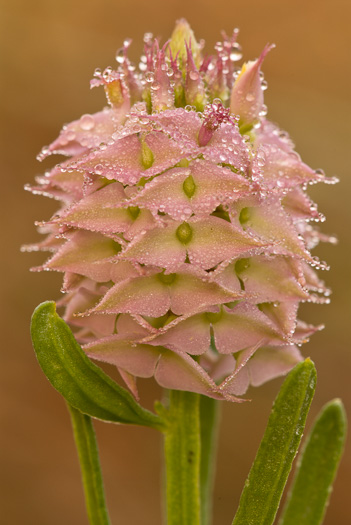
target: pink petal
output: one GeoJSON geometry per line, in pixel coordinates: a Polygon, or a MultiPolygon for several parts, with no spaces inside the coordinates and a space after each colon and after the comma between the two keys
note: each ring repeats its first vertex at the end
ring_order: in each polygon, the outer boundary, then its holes
{"type": "Polygon", "coordinates": [[[275,344],[280,343],[284,339],[272,323],[256,306],[245,303],[240,303],[230,311],[224,311],[218,322],[213,323],[213,328],[216,347],[219,352],[225,354],[237,352],[247,347],[259,345],[261,346],[269,342],[275,344]]]}
{"type": "Polygon", "coordinates": [[[172,223],[164,227],[157,227],[141,234],[129,243],[125,250],[121,254],[120,258],[138,262],[142,264],[147,264],[159,266],[163,268],[173,268],[178,266],[185,261],[186,253],[186,247],[177,239],[176,232],[179,223],[172,223]]]}
{"type": "Polygon", "coordinates": [[[314,219],[319,220],[323,220],[323,216],[318,213],[316,205],[300,187],[295,187],[287,193],[285,197],[282,200],[282,204],[284,208],[293,219],[294,221],[299,220],[314,219]]]}
{"type": "Polygon", "coordinates": [[[287,254],[301,258],[309,262],[314,262],[303,241],[294,227],[291,218],[286,214],[279,201],[272,196],[265,199],[261,205],[246,208],[247,214],[247,218],[242,225],[245,231],[260,237],[262,239],[275,245],[273,253],[278,253],[287,254]]]}
{"type": "Polygon", "coordinates": [[[129,222],[128,217],[127,210],[112,208],[113,205],[126,199],[123,187],[120,183],[115,182],[89,195],[82,199],[76,204],[68,209],[65,213],[61,215],[59,222],[72,226],[93,231],[109,234],[124,231],[133,220],[129,215],[129,222]]]}
{"type": "Polygon", "coordinates": [[[49,261],[45,264],[44,268],[62,271],[67,271],[84,275],[99,282],[110,281],[110,274],[113,263],[106,261],[120,250],[119,244],[112,240],[99,234],[82,230],[69,235],[67,241],[49,261]]]}
{"type": "MultiPolygon", "coordinates": [[[[60,167],[56,166],[51,172],[45,174],[45,178],[54,186],[59,188],[66,192],[68,196],[74,197],[74,200],[78,200],[82,198],[83,194],[84,175],[76,171],[65,171],[64,173],[60,167]]],[[[65,167],[69,161],[65,163],[61,163],[61,167],[65,167]]]]}
{"type": "Polygon", "coordinates": [[[204,353],[209,349],[210,343],[210,332],[208,320],[204,314],[196,314],[184,320],[180,318],[176,320],[173,324],[171,322],[164,330],[148,339],[148,343],[154,345],[161,345],[176,351],[186,352],[192,355],[200,355],[204,353]]]}
{"type": "Polygon", "coordinates": [[[266,45],[263,51],[258,59],[244,64],[237,78],[234,83],[231,94],[230,107],[231,112],[237,115],[240,115],[241,122],[245,124],[252,124],[259,118],[263,103],[263,92],[261,84],[260,71],[262,63],[266,55],[275,46],[266,45]]]}
{"type": "Polygon", "coordinates": [[[261,311],[273,322],[277,329],[283,333],[287,339],[291,341],[291,337],[295,330],[296,326],[296,319],[297,311],[299,304],[299,300],[291,300],[289,301],[261,303],[260,306],[261,311]]]}
{"type": "Polygon", "coordinates": [[[216,270],[212,273],[211,277],[213,281],[218,283],[225,288],[233,292],[240,293],[241,291],[241,285],[237,274],[234,269],[235,265],[231,264],[224,263],[218,266],[216,270]]]}
{"type": "Polygon", "coordinates": [[[178,142],[167,136],[167,134],[159,131],[155,131],[146,135],[145,142],[152,152],[154,158],[152,166],[146,170],[143,174],[146,177],[150,177],[159,174],[168,169],[173,167],[185,157],[192,157],[196,156],[197,152],[193,152],[193,148],[185,146],[183,146],[182,142],[178,142]]]}
{"type": "Polygon", "coordinates": [[[302,360],[301,354],[297,347],[289,345],[290,346],[274,347],[265,347],[258,349],[247,365],[249,370],[250,377],[250,381],[253,386],[258,386],[272,379],[286,374],[296,364],[302,360]]]}
{"type": "MultiPolygon", "coordinates": [[[[268,258],[264,256],[258,256],[247,259],[245,266],[238,275],[242,281],[246,292],[253,295],[256,303],[275,301],[297,300],[306,300],[310,298],[308,292],[303,289],[296,276],[296,271],[294,265],[294,261],[287,257],[276,256],[268,258]]],[[[235,268],[231,267],[234,273],[235,268]]],[[[236,267],[240,265],[239,261],[236,267]]]]}
{"type": "Polygon", "coordinates": [[[130,135],[115,141],[113,144],[108,146],[104,145],[89,153],[80,160],[76,161],[70,164],[71,169],[86,171],[89,173],[99,175],[111,180],[114,179],[124,184],[136,184],[142,175],[143,166],[141,159],[141,143],[137,135],[130,135]]]}
{"type": "Polygon", "coordinates": [[[157,125],[183,148],[187,150],[200,151],[197,139],[199,130],[201,126],[201,120],[195,111],[189,111],[189,112],[182,108],[176,108],[178,109],[164,111],[156,115],[152,115],[149,117],[152,121],[157,123],[157,125]]]}
{"type": "Polygon", "coordinates": [[[233,394],[240,395],[244,395],[250,383],[250,379],[248,369],[248,363],[250,359],[255,353],[257,351],[258,345],[253,346],[249,347],[242,351],[237,358],[235,369],[230,376],[229,376],[221,383],[219,388],[223,391],[233,394]]]}
{"type": "Polygon", "coordinates": [[[220,355],[212,351],[210,348],[205,354],[201,355],[200,361],[200,365],[204,368],[213,380],[217,382],[222,380],[233,372],[235,368],[236,361],[232,354],[224,355],[220,355]]]}
{"type": "Polygon", "coordinates": [[[120,368],[118,370],[123,380],[133,395],[136,400],[139,401],[139,396],[137,386],[136,377],[133,375],[120,368]]]}
{"type": "Polygon", "coordinates": [[[120,369],[121,368],[131,374],[140,377],[152,377],[155,371],[155,367],[160,355],[160,349],[149,345],[137,344],[121,338],[119,334],[102,339],[97,340],[84,346],[83,348],[87,355],[93,359],[115,365],[120,369]]]}
{"type": "Polygon", "coordinates": [[[47,155],[52,154],[75,155],[80,154],[87,150],[98,146],[103,142],[110,140],[111,136],[120,123],[120,117],[116,110],[106,109],[93,115],[83,115],[80,119],[73,122],[64,127],[59,136],[40,156],[40,160],[44,159],[47,155]]]}
{"type": "Polygon", "coordinates": [[[286,135],[273,125],[267,121],[256,131],[255,145],[262,153],[262,180],[259,182],[269,189],[280,188],[291,188],[297,185],[312,182],[326,181],[326,177],[322,174],[317,172],[302,162],[301,158],[293,149],[293,144],[286,135]]]}
{"type": "Polygon", "coordinates": [[[168,288],[158,278],[156,274],[152,276],[143,276],[121,282],[112,287],[93,311],[103,313],[130,313],[144,315],[154,317],[159,317],[165,314],[170,309],[171,303],[168,288]]]}
{"type": "Polygon", "coordinates": [[[224,289],[217,284],[208,282],[208,279],[200,278],[193,275],[188,275],[184,273],[177,273],[177,277],[174,283],[170,286],[171,302],[171,311],[177,315],[184,315],[195,312],[204,307],[229,302],[241,297],[242,293],[232,293],[224,289]]]}
{"type": "Polygon", "coordinates": [[[239,132],[237,125],[229,124],[222,124],[219,129],[215,131],[212,137],[206,146],[201,151],[205,159],[213,163],[220,163],[229,164],[242,174],[246,174],[249,164],[249,149],[239,132]]]}
{"type": "Polygon", "coordinates": [[[248,193],[250,186],[247,180],[229,170],[202,160],[197,160],[190,163],[189,168],[176,168],[158,176],[145,185],[144,189],[132,200],[133,204],[147,207],[155,212],[160,211],[165,212],[176,220],[187,220],[194,212],[198,215],[208,215],[215,210],[218,205],[231,202],[248,193]],[[184,189],[184,182],[191,176],[194,184],[194,194],[189,198],[184,189]]]}
{"type": "MultiPolygon", "coordinates": [[[[218,387],[198,363],[186,354],[177,354],[169,350],[162,353],[155,372],[155,380],[164,388],[189,391],[202,394],[217,399],[223,399],[223,395],[218,391],[218,387]]],[[[232,401],[240,401],[233,398],[232,401]]]]}
{"type": "Polygon", "coordinates": [[[258,247],[268,246],[266,242],[252,236],[247,235],[226,220],[215,217],[210,217],[205,219],[190,219],[189,223],[193,231],[193,237],[187,248],[187,250],[190,262],[195,265],[207,270],[226,260],[245,254],[258,247]]]}

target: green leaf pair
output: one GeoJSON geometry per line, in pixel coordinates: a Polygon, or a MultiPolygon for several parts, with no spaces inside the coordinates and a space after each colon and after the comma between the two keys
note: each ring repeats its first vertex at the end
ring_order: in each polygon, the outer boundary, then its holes
{"type": "MultiPolygon", "coordinates": [[[[271,525],[275,518],[287,479],[300,443],[310,405],[314,394],[316,381],[316,371],[312,361],[307,359],[292,370],[287,377],[275,401],[266,430],[243,490],[238,509],[232,525],[271,525]]],[[[278,525],[318,525],[322,523],[329,498],[331,488],[342,453],[346,434],[346,420],[343,407],[339,400],[334,400],[322,409],[309,436],[304,450],[301,455],[292,488],[278,525]]]]}

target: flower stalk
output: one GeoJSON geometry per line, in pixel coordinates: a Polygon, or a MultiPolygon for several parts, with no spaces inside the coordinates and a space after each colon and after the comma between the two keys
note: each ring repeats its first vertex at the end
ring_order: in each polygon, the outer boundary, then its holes
{"type": "Polygon", "coordinates": [[[201,457],[200,426],[200,398],[199,394],[188,392],[172,390],[169,394],[168,425],[165,434],[164,449],[165,453],[166,475],[167,521],[167,525],[201,525],[201,502],[200,479],[201,457]]]}

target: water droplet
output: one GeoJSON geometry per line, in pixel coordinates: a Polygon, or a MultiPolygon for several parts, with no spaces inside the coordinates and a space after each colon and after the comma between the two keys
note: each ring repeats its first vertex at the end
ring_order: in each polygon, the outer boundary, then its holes
{"type": "Polygon", "coordinates": [[[240,60],[242,57],[242,52],[240,44],[236,43],[234,43],[230,52],[230,60],[234,62],[240,60]]]}
{"type": "Polygon", "coordinates": [[[156,81],[155,80],[151,86],[151,90],[154,91],[158,91],[161,87],[160,83],[156,81]]]}
{"type": "Polygon", "coordinates": [[[80,119],[79,124],[80,122],[80,127],[85,131],[89,131],[93,129],[95,125],[95,121],[93,116],[89,114],[84,114],[80,119]]]}
{"type": "Polygon", "coordinates": [[[145,44],[150,44],[152,43],[153,35],[151,32],[148,32],[144,34],[144,38],[143,39],[145,44]]]}
{"type": "Polygon", "coordinates": [[[123,64],[125,60],[124,52],[124,48],[122,47],[118,49],[117,50],[115,56],[116,61],[120,64],[123,64]]]}
{"type": "Polygon", "coordinates": [[[254,94],[250,92],[250,93],[247,94],[246,97],[245,97],[247,101],[252,102],[255,98],[254,94]]]}
{"type": "Polygon", "coordinates": [[[262,117],[266,116],[268,111],[267,106],[264,104],[263,104],[260,113],[259,111],[259,116],[262,117]]]}
{"type": "Polygon", "coordinates": [[[97,175],[101,175],[103,172],[103,166],[101,164],[97,164],[96,166],[95,164],[94,171],[97,175]]]}
{"type": "Polygon", "coordinates": [[[199,79],[199,73],[196,71],[190,71],[189,76],[191,80],[195,81],[199,79]]]}
{"type": "Polygon", "coordinates": [[[148,82],[153,82],[154,78],[154,73],[152,72],[149,72],[145,73],[145,80],[148,82]]]}

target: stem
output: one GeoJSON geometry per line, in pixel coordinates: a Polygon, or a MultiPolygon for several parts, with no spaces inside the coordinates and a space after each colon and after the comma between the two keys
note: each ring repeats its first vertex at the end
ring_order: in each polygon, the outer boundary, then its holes
{"type": "Polygon", "coordinates": [[[71,417],[75,441],[78,453],[83,483],[87,511],[89,519],[91,525],[109,525],[110,523],[106,506],[103,484],[95,433],[92,423],[91,418],[68,404],[68,407],[71,417]]]}
{"type": "Polygon", "coordinates": [[[200,477],[201,499],[201,525],[210,525],[212,522],[212,497],[214,476],[216,455],[216,450],[219,426],[219,401],[205,396],[201,396],[200,401],[201,440],[201,460],[200,477]]]}
{"type": "Polygon", "coordinates": [[[166,487],[167,505],[167,525],[200,525],[200,463],[201,459],[200,430],[200,396],[191,392],[177,391],[171,390],[169,399],[168,424],[165,434],[166,487]]]}

